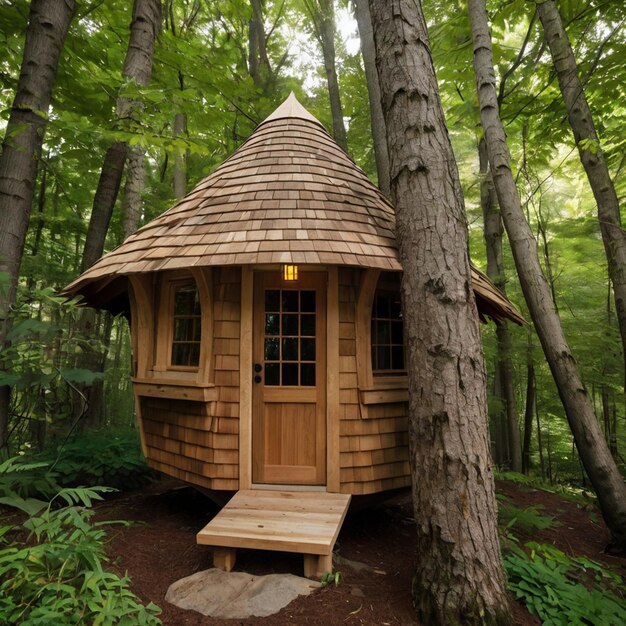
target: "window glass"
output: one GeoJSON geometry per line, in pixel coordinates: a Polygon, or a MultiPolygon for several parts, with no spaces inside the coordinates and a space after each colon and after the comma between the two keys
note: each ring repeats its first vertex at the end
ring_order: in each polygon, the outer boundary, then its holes
{"type": "Polygon", "coordinates": [[[174,285],[172,320],[173,326],[171,360],[171,366],[195,367],[199,365],[201,334],[201,309],[198,291],[194,283],[185,283],[174,285]]]}
{"type": "Polygon", "coordinates": [[[372,369],[374,374],[403,373],[405,369],[403,328],[399,290],[393,291],[378,290],[375,295],[372,310],[371,331],[372,351],[372,369]]]}

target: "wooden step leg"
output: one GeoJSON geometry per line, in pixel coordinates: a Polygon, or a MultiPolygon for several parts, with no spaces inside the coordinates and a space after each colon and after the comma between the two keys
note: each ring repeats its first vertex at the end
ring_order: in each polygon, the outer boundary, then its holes
{"type": "Polygon", "coordinates": [[[213,563],[214,567],[222,570],[228,572],[232,571],[236,560],[236,548],[215,547],[213,551],[213,563]]]}
{"type": "Polygon", "coordinates": [[[327,572],[332,572],[333,568],[332,559],[332,553],[328,555],[316,555],[304,554],[304,576],[307,578],[320,578],[327,572]]]}

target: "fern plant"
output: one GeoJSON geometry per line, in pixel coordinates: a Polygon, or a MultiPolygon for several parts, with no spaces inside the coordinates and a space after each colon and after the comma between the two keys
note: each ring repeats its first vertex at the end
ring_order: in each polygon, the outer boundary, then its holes
{"type": "Polygon", "coordinates": [[[26,513],[27,517],[20,526],[6,525],[0,528],[0,623],[32,626],[97,624],[104,626],[139,625],[156,626],[161,621],[156,617],[160,609],[151,603],[145,607],[130,589],[128,577],[105,571],[103,565],[107,560],[104,548],[105,526],[118,522],[93,522],[91,506],[94,501],[102,499],[102,494],[111,488],[63,488],[48,502],[30,497],[24,497],[11,489],[11,474],[25,470],[13,460],[0,465],[1,484],[5,490],[0,499],[1,503],[26,513]]]}

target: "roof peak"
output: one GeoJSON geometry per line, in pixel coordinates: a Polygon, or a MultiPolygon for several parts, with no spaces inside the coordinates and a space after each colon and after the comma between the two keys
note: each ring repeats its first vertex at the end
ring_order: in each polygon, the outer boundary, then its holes
{"type": "Polygon", "coordinates": [[[297,99],[293,91],[291,91],[287,99],[264,120],[261,124],[278,119],[289,118],[298,118],[313,122],[323,127],[320,121],[305,108],[297,99]]]}

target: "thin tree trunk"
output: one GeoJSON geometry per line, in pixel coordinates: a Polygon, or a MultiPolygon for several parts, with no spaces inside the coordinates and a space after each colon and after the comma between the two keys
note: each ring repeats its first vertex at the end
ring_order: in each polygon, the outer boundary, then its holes
{"type": "MultiPolygon", "coordinates": [[[[124,168],[128,153],[128,145],[117,140],[106,152],[95,196],[89,225],[86,236],[81,267],[82,271],[86,270],[102,256],[109,225],[119,190],[124,168]]],[[[147,85],[151,78],[154,47],[161,20],[161,0],[135,0],[131,25],[129,43],[123,70],[124,76],[141,85],[147,85]]],[[[82,390],[87,398],[87,405],[94,416],[86,422],[97,423],[103,413],[102,398],[98,385],[94,385],[82,390]]],[[[117,101],[117,115],[121,122],[137,118],[141,107],[140,103],[120,96],[117,101]]],[[[98,328],[95,316],[91,310],[85,310],[81,315],[78,322],[78,329],[82,337],[90,337],[98,328]]],[[[101,358],[96,350],[88,349],[78,357],[77,367],[98,371],[101,358]]],[[[83,412],[82,398],[78,398],[74,404],[73,418],[77,419],[83,412]]]]}
{"type": "MultiPolygon", "coordinates": [[[[95,263],[102,255],[111,217],[120,186],[128,149],[126,143],[117,141],[113,144],[106,153],[97,189],[95,194],[90,222],[86,236],[82,265],[83,271],[95,263]]],[[[151,78],[153,53],[156,37],[160,27],[161,15],[161,0],[135,0],[128,48],[124,64],[124,76],[141,85],[147,85],[151,78]]],[[[119,97],[117,103],[117,113],[120,120],[132,119],[140,107],[139,103],[126,98],[119,97]]]]}
{"type": "MultiPolygon", "coordinates": [[[[9,325],[10,310],[16,299],[19,272],[32,205],[38,161],[48,117],[48,111],[60,56],[68,30],[76,8],[75,0],[32,0],[19,79],[4,138],[0,158],[0,273],[7,273],[8,287],[0,290],[0,350],[4,348],[9,325]]],[[[10,390],[9,386],[0,386],[0,450],[6,446],[9,420],[10,390]]]]}
{"type": "Polygon", "coordinates": [[[541,474],[542,478],[546,478],[546,470],[544,457],[543,444],[543,440],[541,428],[541,423],[539,411],[539,402],[538,400],[539,396],[537,388],[537,382],[535,377],[535,412],[537,428],[537,443],[540,460],[541,474]]]}
{"type": "Polygon", "coordinates": [[[143,211],[143,206],[142,195],[144,191],[145,183],[145,154],[143,148],[135,146],[128,150],[128,157],[126,179],[123,208],[123,239],[125,239],[137,230],[143,211]]]}
{"type": "MultiPolygon", "coordinates": [[[[45,219],[45,211],[47,188],[47,169],[44,167],[41,172],[39,191],[37,201],[37,209],[34,241],[30,253],[31,257],[36,257],[39,252],[43,231],[45,219]]],[[[31,271],[27,280],[27,291],[31,291],[35,285],[35,273],[31,271]]]]}
{"type": "MultiPolygon", "coordinates": [[[[174,158],[174,183],[173,181],[174,195],[177,199],[186,196],[187,180],[187,157],[186,153],[177,151],[174,158]]],[[[185,113],[176,113],[174,121],[174,137],[186,136],[187,132],[187,117],[185,113]]]]}
{"type": "Polygon", "coordinates": [[[347,141],[347,135],[344,122],[336,66],[335,39],[335,18],[333,0],[317,0],[319,7],[319,33],[327,81],[333,127],[333,138],[346,152],[348,148],[347,141]]]}
{"type": "MultiPolygon", "coordinates": [[[[497,199],[490,172],[485,140],[483,136],[478,143],[479,163],[481,178],[481,201],[484,223],[484,233],[487,255],[487,274],[502,293],[506,294],[504,265],[503,261],[502,244],[503,228],[497,199]]],[[[521,472],[522,468],[520,433],[516,408],[512,360],[511,362],[512,340],[506,321],[498,324],[496,330],[498,359],[497,366],[500,370],[501,396],[504,408],[503,415],[505,419],[509,453],[508,457],[510,468],[516,472],[521,472]]]]}
{"type": "Polygon", "coordinates": [[[568,345],[550,295],[550,289],[540,267],[536,242],[524,217],[519,197],[511,171],[510,156],[502,123],[500,119],[496,95],[491,42],[485,0],[468,0],[474,50],[474,63],[481,118],[485,134],[491,168],[503,219],[511,245],[523,292],[546,357],[556,383],[573,434],[586,471],[596,491],[604,519],[611,532],[612,544],[626,549],[626,487],[603,437],[571,351],[568,345]]]}
{"type": "Polygon", "coordinates": [[[395,205],[400,259],[403,267],[402,300],[409,378],[409,434],[418,558],[412,596],[420,619],[424,624],[509,623],[508,602],[498,540],[497,517],[487,427],[486,383],[478,317],[471,282],[467,245],[467,226],[458,173],[446,128],[429,47],[425,21],[419,2],[408,0],[370,0],[370,8],[376,47],[378,71],[387,131],[392,197],[395,205]]]}
{"type": "Polygon", "coordinates": [[[273,75],[266,47],[266,37],[264,21],[264,5],[263,0],[250,0],[250,5],[252,9],[252,14],[249,23],[249,40],[248,69],[255,85],[265,93],[273,80],[273,75]]]}
{"type": "Polygon", "coordinates": [[[524,422],[524,430],[522,460],[522,473],[528,474],[531,466],[530,457],[532,437],[533,419],[533,414],[535,406],[535,398],[536,392],[534,364],[532,360],[532,345],[530,342],[531,332],[529,328],[529,341],[527,359],[527,379],[526,400],[524,422]]]}
{"type": "Polygon", "coordinates": [[[545,0],[537,3],[537,11],[543,26],[545,38],[548,45],[557,74],[560,88],[568,114],[568,118],[579,153],[580,159],[584,168],[597,204],[598,218],[608,264],[609,273],[613,286],[617,319],[621,335],[623,355],[626,363],[626,230],[622,229],[619,200],[602,151],[590,108],[585,95],[583,86],[578,75],[576,60],[562,22],[561,16],[553,0],[545,0]]]}
{"type": "Polygon", "coordinates": [[[360,44],[366,79],[370,109],[372,136],[379,188],[386,197],[390,197],[389,170],[389,158],[386,140],[386,130],[381,101],[380,89],[376,67],[376,56],[368,0],[354,0],[355,15],[359,30],[360,44]]]}

